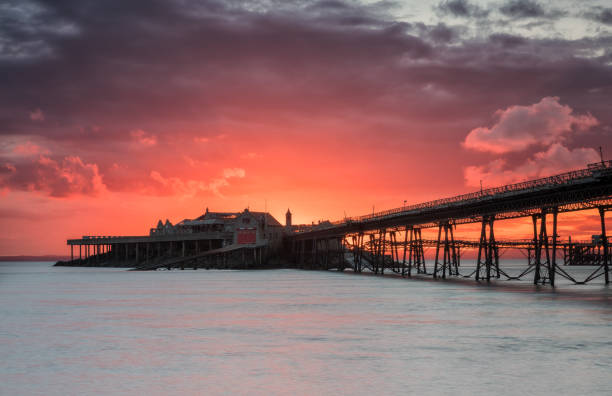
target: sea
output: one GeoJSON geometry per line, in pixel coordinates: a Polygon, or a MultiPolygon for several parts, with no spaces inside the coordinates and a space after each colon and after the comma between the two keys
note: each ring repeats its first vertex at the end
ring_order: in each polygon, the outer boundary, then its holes
{"type": "MultiPolygon", "coordinates": [[[[136,272],[123,269],[55,267],[50,262],[1,262],[0,267],[0,395],[442,395],[612,395],[612,290],[599,278],[587,285],[532,286],[529,282],[503,281],[479,284],[472,280],[431,280],[357,274],[336,271],[266,270],[242,271],[201,270],[136,272]]],[[[571,272],[587,272],[590,268],[571,268],[571,272]]]]}

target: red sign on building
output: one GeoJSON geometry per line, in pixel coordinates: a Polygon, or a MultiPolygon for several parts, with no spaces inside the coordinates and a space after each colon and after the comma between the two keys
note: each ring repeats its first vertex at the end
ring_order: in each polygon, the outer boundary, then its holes
{"type": "Polygon", "coordinates": [[[252,229],[240,229],[238,230],[237,239],[237,243],[240,244],[255,244],[256,242],[256,229],[254,228],[252,229]]]}

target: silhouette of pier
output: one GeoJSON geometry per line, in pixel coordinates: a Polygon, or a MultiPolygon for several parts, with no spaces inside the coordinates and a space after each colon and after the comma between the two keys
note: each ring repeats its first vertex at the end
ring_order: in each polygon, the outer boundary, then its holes
{"type": "Polygon", "coordinates": [[[320,269],[341,269],[350,268],[357,272],[370,271],[376,274],[384,274],[386,269],[408,277],[414,273],[428,274],[435,278],[444,278],[452,276],[468,276],[480,281],[489,281],[494,278],[520,279],[526,276],[533,276],[533,283],[554,285],[557,275],[577,284],[587,283],[602,276],[609,283],[610,250],[605,225],[605,215],[612,207],[612,161],[601,161],[586,168],[544,178],[487,189],[476,192],[389,210],[357,217],[348,217],[338,221],[301,229],[287,238],[291,257],[301,268],[320,269]],[[574,243],[560,240],[558,233],[558,218],[560,214],[596,208],[600,216],[601,234],[591,242],[574,243]],[[503,220],[530,217],[533,225],[533,239],[519,241],[498,241],[495,236],[495,225],[503,220]],[[527,267],[518,275],[510,276],[500,265],[500,250],[504,248],[516,248],[527,250],[527,267]],[[591,264],[596,268],[584,279],[576,279],[560,266],[557,257],[561,249],[564,253],[564,264],[591,264]],[[457,225],[480,223],[480,237],[474,241],[455,239],[457,225]],[[461,247],[476,249],[475,270],[469,274],[460,274],[461,247]],[[425,268],[425,247],[435,248],[433,268],[425,268]],[[422,229],[437,228],[436,240],[423,240],[422,229]],[[549,233],[546,221],[552,217],[552,228],[549,233]]]}
{"type": "Polygon", "coordinates": [[[286,223],[284,227],[268,213],[245,211],[233,213],[207,211],[197,219],[186,219],[174,225],[160,221],[148,236],[87,236],[66,241],[71,248],[71,260],[57,265],[120,266],[143,270],[186,268],[216,268],[249,269],[277,267],[290,267],[322,270],[333,269],[382,274],[386,271],[409,277],[415,274],[428,275],[434,278],[471,277],[478,281],[497,279],[522,279],[531,275],[534,284],[554,284],[558,276],[578,285],[600,278],[608,285],[611,250],[606,232],[605,215],[612,207],[612,161],[601,161],[581,169],[544,178],[487,189],[471,193],[340,220],[310,225],[291,225],[291,211],[286,212],[286,223]],[[589,241],[562,240],[558,233],[559,214],[588,210],[598,210],[601,232],[589,241]],[[495,235],[495,227],[501,220],[531,218],[533,238],[520,240],[499,240],[495,235]],[[527,258],[525,268],[517,274],[510,274],[500,262],[500,257],[507,249],[519,249],[527,258]],[[463,224],[480,224],[480,231],[474,239],[457,238],[457,228],[463,224]],[[584,279],[577,279],[563,268],[568,265],[586,265],[594,268],[584,279]],[[470,250],[475,253],[474,269],[467,273],[461,271],[462,253],[470,250]],[[422,238],[424,229],[437,229],[437,239],[422,238]],[[426,265],[425,250],[433,250],[434,262],[426,265]]]}

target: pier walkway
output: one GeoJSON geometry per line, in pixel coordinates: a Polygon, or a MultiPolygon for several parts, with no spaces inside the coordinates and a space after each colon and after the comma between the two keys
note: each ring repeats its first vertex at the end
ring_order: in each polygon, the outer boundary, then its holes
{"type": "MultiPolygon", "coordinates": [[[[605,213],[612,208],[612,161],[603,161],[595,164],[589,164],[587,168],[539,179],[487,189],[472,193],[393,209],[357,217],[347,217],[341,220],[302,229],[288,237],[292,259],[305,268],[329,268],[334,261],[340,269],[345,267],[344,253],[351,252],[354,256],[352,267],[357,272],[364,270],[361,261],[366,251],[371,257],[373,272],[383,274],[388,259],[402,272],[410,276],[412,267],[424,263],[424,246],[432,243],[423,239],[421,230],[428,228],[437,228],[434,267],[430,274],[435,278],[457,275],[460,243],[454,237],[459,225],[473,223],[481,224],[478,242],[473,248],[477,249],[476,270],[472,275],[476,280],[489,280],[500,277],[503,270],[499,268],[499,250],[502,245],[495,238],[494,226],[501,220],[530,217],[533,225],[533,238],[526,248],[534,254],[529,256],[527,271],[522,275],[533,274],[534,285],[548,283],[554,286],[556,275],[562,276],[575,283],[586,283],[601,277],[609,284],[610,249],[606,232],[605,213]],[[559,214],[594,209],[599,212],[601,232],[590,251],[599,255],[597,268],[586,279],[578,280],[573,278],[557,265],[557,252],[562,247],[558,231],[559,214]]],[[[572,245],[568,242],[565,247],[569,249],[572,245]]]]}

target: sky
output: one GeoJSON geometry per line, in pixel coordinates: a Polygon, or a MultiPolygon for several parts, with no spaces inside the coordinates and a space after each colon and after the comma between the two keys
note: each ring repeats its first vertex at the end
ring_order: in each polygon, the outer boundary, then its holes
{"type": "MultiPolygon", "coordinates": [[[[89,235],[144,235],[161,219],[175,222],[200,215],[207,207],[213,211],[268,210],[282,222],[289,207],[295,224],[338,219],[469,192],[488,187],[582,168],[600,159],[599,146],[607,160],[612,158],[612,8],[606,1],[464,0],[432,1],[358,1],[320,0],[192,1],[0,0],[0,255],[67,254],[66,239],[89,235]]],[[[585,238],[599,232],[596,214],[561,215],[561,237],[585,238]]],[[[528,236],[529,224],[500,223],[501,231],[515,238],[528,236]]]]}

